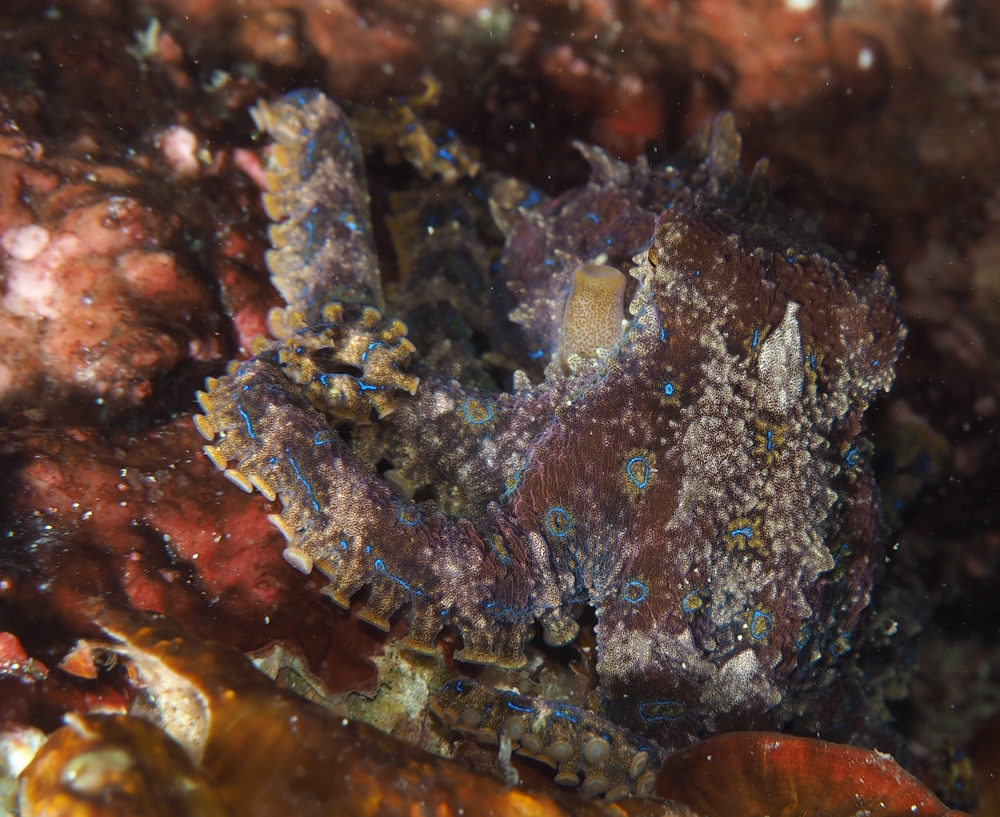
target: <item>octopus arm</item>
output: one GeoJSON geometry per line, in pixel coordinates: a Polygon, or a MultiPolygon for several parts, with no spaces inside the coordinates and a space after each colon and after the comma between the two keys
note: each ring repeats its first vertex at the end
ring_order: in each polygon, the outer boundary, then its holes
{"type": "Polygon", "coordinates": [[[280,498],[284,509],[270,518],[286,539],[285,560],[306,574],[316,568],[331,580],[323,592],[344,609],[350,607],[352,595],[369,586],[368,602],[357,615],[382,630],[388,630],[391,615],[408,605],[410,632],[404,644],[421,654],[434,652],[433,638],[448,624],[459,627],[466,646],[456,657],[468,662],[518,666],[524,663],[523,649],[534,614],[531,606],[533,586],[530,550],[520,545],[511,526],[494,524],[482,535],[467,521],[452,522],[441,513],[424,513],[418,506],[394,494],[376,474],[366,471],[339,435],[332,431],[325,415],[311,403],[302,385],[292,382],[280,361],[285,344],[277,344],[218,380],[212,380],[198,398],[206,413],[197,420],[200,431],[215,443],[204,448],[207,455],[235,483],[249,492],[255,488],[270,499],[280,498]]]}
{"type": "Polygon", "coordinates": [[[299,328],[320,323],[320,309],[331,300],[381,307],[383,302],[377,257],[374,249],[362,154],[355,136],[342,110],[318,91],[298,90],[272,102],[261,101],[251,112],[257,126],[275,140],[267,161],[267,191],[262,198],[266,212],[274,222],[269,231],[272,248],[265,257],[274,284],[289,306],[273,310],[269,317],[271,333],[282,338],[299,328]]]}

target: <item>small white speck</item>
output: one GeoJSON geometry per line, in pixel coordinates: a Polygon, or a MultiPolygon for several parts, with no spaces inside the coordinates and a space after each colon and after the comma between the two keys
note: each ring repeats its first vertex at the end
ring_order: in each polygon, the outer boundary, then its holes
{"type": "Polygon", "coordinates": [[[199,554],[197,553],[196,553],[191,556],[192,560],[196,560],[199,558],[199,554]]]}
{"type": "Polygon", "coordinates": [[[862,70],[868,70],[874,63],[874,52],[869,48],[866,47],[859,50],[858,55],[858,67],[862,70]]]}
{"type": "Polygon", "coordinates": [[[785,0],[786,8],[795,11],[803,12],[811,10],[816,4],[817,0],[785,0]]]}

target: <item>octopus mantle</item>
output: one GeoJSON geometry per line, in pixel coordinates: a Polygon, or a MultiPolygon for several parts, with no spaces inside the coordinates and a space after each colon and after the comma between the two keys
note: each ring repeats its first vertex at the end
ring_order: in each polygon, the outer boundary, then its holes
{"type": "Polygon", "coordinates": [[[288,306],[270,316],[274,340],[257,339],[252,359],[237,364],[200,394],[199,428],[213,443],[205,451],[235,483],[284,503],[274,522],[288,540],[286,560],[305,573],[317,568],[331,581],[323,592],[344,608],[363,587],[371,590],[360,617],[383,630],[399,608],[408,610],[407,648],[435,653],[435,638],[446,625],[461,630],[460,661],[519,667],[535,621],[551,646],[572,643],[583,604],[595,609],[603,715],[672,749],[721,730],[779,727],[818,700],[848,653],[880,560],[880,520],[862,414],[876,391],[890,388],[904,332],[886,270],[865,274],[815,251],[771,202],[762,161],[748,180],[739,169],[740,138],[727,114],[691,143],[675,165],[630,167],[580,145],[592,168],[590,182],[551,201],[534,192],[515,205],[490,202],[495,220],[507,237],[500,268],[518,305],[507,325],[549,362],[539,383],[515,371],[513,391],[480,391],[409,360],[414,350],[402,321],[385,319],[360,153],[342,112],[319,93],[299,92],[255,109],[256,120],[275,138],[264,204],[273,220],[268,266],[288,306]],[[390,461],[380,477],[372,459],[390,461]],[[413,502],[421,488],[435,499],[413,502]]]}

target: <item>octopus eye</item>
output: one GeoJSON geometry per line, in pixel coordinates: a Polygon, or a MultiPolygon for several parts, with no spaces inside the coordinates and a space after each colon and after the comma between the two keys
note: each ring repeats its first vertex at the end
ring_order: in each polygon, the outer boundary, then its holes
{"type": "Polygon", "coordinates": [[[649,247],[647,254],[647,260],[649,264],[653,269],[657,268],[659,260],[658,253],[655,244],[654,244],[649,247]]]}

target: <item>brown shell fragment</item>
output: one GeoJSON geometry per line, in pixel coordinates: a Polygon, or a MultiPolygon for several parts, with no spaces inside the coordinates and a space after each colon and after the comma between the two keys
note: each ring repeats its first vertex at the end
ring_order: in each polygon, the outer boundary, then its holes
{"type": "Polygon", "coordinates": [[[768,815],[823,815],[827,817],[852,817],[863,813],[878,817],[956,817],[962,813],[950,810],[922,784],[896,764],[890,756],[873,751],[807,738],[759,732],[742,732],[717,736],[670,754],[661,769],[655,791],[659,796],[681,800],[706,817],[764,817],[768,815]]]}

